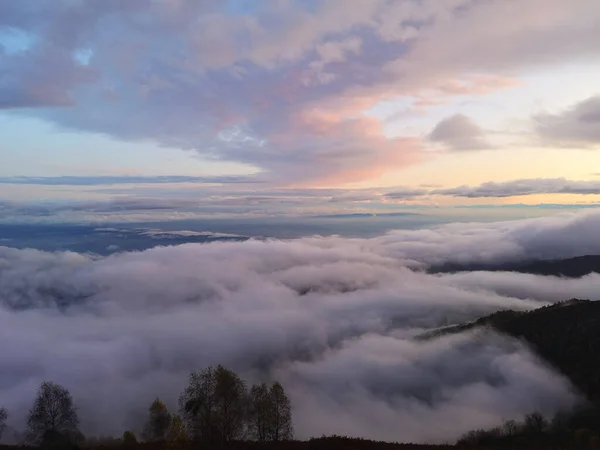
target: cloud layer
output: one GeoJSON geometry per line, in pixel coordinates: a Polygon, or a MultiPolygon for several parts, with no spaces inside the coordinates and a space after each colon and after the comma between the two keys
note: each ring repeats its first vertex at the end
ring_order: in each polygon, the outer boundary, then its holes
{"type": "Polygon", "coordinates": [[[66,176],[44,177],[18,176],[0,177],[0,184],[31,185],[58,186],[94,186],[128,184],[163,184],[186,183],[209,184],[249,184],[259,182],[255,177],[247,176],[189,176],[173,175],[171,176],[66,176]]]}
{"type": "MultiPolygon", "coordinates": [[[[529,0],[521,2],[460,0],[402,0],[369,0],[349,10],[345,1],[268,1],[245,8],[238,2],[180,0],[77,2],[62,0],[26,0],[2,3],[0,29],[21,35],[20,46],[0,51],[0,108],[17,110],[72,129],[103,133],[124,140],[151,140],[169,147],[195,150],[207,158],[245,163],[261,170],[269,180],[279,183],[330,183],[378,177],[382,172],[420,162],[423,157],[421,135],[389,139],[380,121],[363,114],[382,101],[406,100],[422,106],[466,95],[485,95],[517,85],[520,72],[597,57],[600,34],[599,4],[594,0],[529,0]]],[[[478,131],[470,123],[454,124],[451,147],[481,147],[481,137],[464,137],[478,131]]],[[[591,129],[583,133],[586,140],[593,134],[591,129]]]]}
{"type": "Polygon", "coordinates": [[[536,117],[536,127],[539,134],[545,141],[564,146],[581,147],[598,147],[600,144],[600,96],[595,96],[580,102],[569,109],[557,114],[544,114],[536,117]]]}
{"type": "Polygon", "coordinates": [[[589,195],[600,195],[600,182],[593,181],[570,180],[563,178],[539,178],[537,179],[525,179],[503,182],[487,182],[477,186],[461,186],[454,188],[433,190],[428,192],[431,194],[446,195],[458,197],[477,198],[485,198],[494,197],[498,198],[539,194],[566,194],[589,195]]]}
{"type": "Polygon", "coordinates": [[[572,406],[577,399],[567,381],[544,366],[522,344],[488,332],[452,336],[430,341],[416,341],[413,337],[432,328],[467,321],[502,308],[525,310],[572,297],[593,298],[600,286],[599,274],[571,280],[502,273],[445,274],[431,275],[418,270],[439,262],[498,261],[536,257],[564,257],[600,251],[600,215],[587,213],[500,224],[455,224],[427,230],[397,231],[374,239],[312,238],[182,245],[101,257],[72,253],[49,253],[0,247],[0,341],[8,343],[0,356],[0,397],[11,413],[12,426],[21,427],[39,382],[49,379],[69,386],[79,406],[84,432],[120,434],[126,428],[139,429],[146,406],[157,394],[173,407],[190,371],[211,364],[228,364],[252,381],[279,378],[291,393],[298,437],[336,433],[392,440],[441,442],[452,440],[468,429],[493,426],[506,417],[518,417],[536,408],[548,413],[572,406]]]}
{"type": "Polygon", "coordinates": [[[6,183],[5,196],[0,195],[0,223],[46,222],[71,223],[87,223],[148,222],[195,219],[239,218],[240,214],[247,218],[301,217],[316,218],[376,214],[378,218],[393,214],[419,213],[425,222],[442,222],[442,213],[456,218],[462,214],[450,206],[441,213],[437,207],[452,199],[497,199],[549,194],[581,195],[586,203],[574,203],[563,207],[596,207],[600,205],[596,196],[600,196],[600,182],[593,180],[574,180],[563,178],[537,178],[485,183],[444,188],[427,185],[419,187],[397,187],[350,189],[273,189],[259,177],[189,177],[165,176],[161,177],[14,177],[0,178],[0,185],[6,183]],[[18,201],[18,194],[21,189],[26,196],[35,195],[36,201],[18,201]],[[56,200],[38,200],[48,196],[55,196],[56,200]]]}

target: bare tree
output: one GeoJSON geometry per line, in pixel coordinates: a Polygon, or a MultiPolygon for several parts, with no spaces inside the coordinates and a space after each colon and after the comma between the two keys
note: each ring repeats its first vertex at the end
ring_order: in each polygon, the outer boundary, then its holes
{"type": "Polygon", "coordinates": [[[272,412],[271,413],[271,423],[268,428],[269,436],[269,440],[276,442],[293,438],[293,430],[291,412],[291,403],[284,390],[282,385],[278,382],[275,382],[271,387],[269,391],[269,395],[271,403],[272,412]]]}
{"type": "Polygon", "coordinates": [[[226,442],[242,438],[245,433],[247,397],[247,390],[246,383],[234,372],[219,365],[216,370],[216,390],[215,394],[218,414],[218,427],[220,440],[226,442]]]}
{"type": "Polygon", "coordinates": [[[171,422],[171,417],[165,404],[157,398],[154,401],[149,408],[149,417],[144,429],[144,438],[146,441],[155,442],[165,441],[171,422]]]}
{"type": "Polygon", "coordinates": [[[502,427],[503,430],[506,436],[510,437],[514,436],[517,430],[518,426],[517,422],[514,420],[508,420],[506,421],[505,421],[502,427]]]}
{"type": "Polygon", "coordinates": [[[245,432],[246,400],[247,393],[245,382],[234,372],[219,365],[215,368],[210,367],[190,375],[190,383],[180,398],[180,406],[188,427],[195,438],[207,442],[225,442],[242,438],[245,432]]]}
{"type": "Polygon", "coordinates": [[[525,426],[526,430],[532,433],[538,434],[542,434],[547,427],[548,423],[542,414],[536,411],[529,414],[525,416],[525,426]]]}
{"type": "Polygon", "coordinates": [[[242,439],[248,436],[261,442],[293,439],[293,432],[290,401],[280,383],[274,383],[270,388],[265,384],[253,385],[249,393],[245,382],[234,372],[221,366],[215,368],[210,367],[191,374],[189,384],[179,399],[180,407],[188,431],[194,438],[203,441],[207,446],[219,442],[223,445],[230,441],[242,439]]]}
{"type": "Polygon", "coordinates": [[[249,399],[249,429],[251,437],[256,440],[262,442],[267,441],[269,434],[269,427],[271,423],[271,418],[272,404],[268,386],[264,383],[257,385],[253,385],[250,390],[249,399]]]}
{"type": "Polygon", "coordinates": [[[78,431],[79,418],[71,395],[68,390],[57,384],[50,382],[43,382],[38,390],[37,396],[33,406],[29,412],[27,424],[28,430],[28,439],[34,443],[39,443],[48,436],[55,438],[58,436],[65,437],[77,435],[78,431]]]}
{"type": "Polygon", "coordinates": [[[198,439],[204,441],[212,441],[215,433],[215,417],[217,412],[216,399],[216,370],[211,366],[200,371],[191,373],[189,379],[189,383],[179,399],[180,409],[188,431],[194,439],[198,439]]]}
{"type": "Polygon", "coordinates": [[[2,407],[0,407],[0,439],[1,441],[2,437],[4,431],[6,427],[6,421],[8,417],[8,414],[6,409],[2,407]]]}

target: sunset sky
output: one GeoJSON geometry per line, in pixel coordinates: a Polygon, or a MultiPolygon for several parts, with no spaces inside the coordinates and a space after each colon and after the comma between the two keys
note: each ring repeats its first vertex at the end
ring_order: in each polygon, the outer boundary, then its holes
{"type": "Polygon", "coordinates": [[[387,212],[412,208],[521,204],[600,205],[600,2],[594,0],[154,0],[9,0],[0,2],[0,214],[24,220],[39,205],[51,205],[69,221],[100,211],[114,218],[134,210],[179,217],[191,215],[287,215],[356,212],[387,212]]]}

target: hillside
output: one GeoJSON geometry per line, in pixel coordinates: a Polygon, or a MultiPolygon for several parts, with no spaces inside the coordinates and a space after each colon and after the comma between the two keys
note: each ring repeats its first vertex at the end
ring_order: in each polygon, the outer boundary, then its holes
{"type": "Polygon", "coordinates": [[[428,271],[431,273],[443,273],[465,271],[476,271],[480,270],[491,271],[506,271],[550,276],[579,277],[592,273],[600,273],[600,255],[587,255],[572,258],[552,260],[541,260],[517,261],[502,263],[471,263],[467,264],[453,263],[449,263],[437,266],[432,266],[428,271]]]}
{"type": "Polygon", "coordinates": [[[541,357],[569,378],[577,388],[596,404],[600,404],[600,301],[594,301],[575,299],[527,312],[518,312],[510,310],[497,312],[468,324],[446,328],[422,337],[429,338],[442,334],[459,332],[479,327],[489,326],[496,330],[527,342],[536,352],[541,357]]]}

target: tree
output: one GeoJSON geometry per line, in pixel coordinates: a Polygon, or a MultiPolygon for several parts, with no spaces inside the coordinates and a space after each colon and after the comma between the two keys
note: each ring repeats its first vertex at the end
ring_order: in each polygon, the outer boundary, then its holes
{"type": "Polygon", "coordinates": [[[269,395],[271,403],[272,412],[271,413],[271,423],[268,428],[269,440],[276,442],[293,438],[293,430],[291,412],[291,404],[289,399],[285,393],[283,387],[279,382],[275,382],[271,387],[269,391],[269,395]]]}
{"type": "Polygon", "coordinates": [[[210,367],[191,374],[189,384],[180,398],[180,407],[188,429],[195,438],[209,443],[218,441],[223,442],[239,439],[244,436],[246,417],[246,384],[239,376],[232,371],[219,365],[215,368],[210,367]]]}
{"type": "Polygon", "coordinates": [[[271,418],[273,409],[268,386],[264,383],[257,385],[253,385],[250,390],[249,399],[249,429],[251,437],[256,440],[262,442],[266,441],[270,434],[269,427],[272,422],[271,418]]]}
{"type": "Polygon", "coordinates": [[[8,417],[8,414],[5,408],[1,407],[0,408],[0,439],[1,441],[2,437],[4,431],[6,427],[6,421],[8,417]]]}
{"type": "Polygon", "coordinates": [[[506,436],[510,437],[514,436],[517,430],[518,426],[517,422],[514,420],[508,420],[506,421],[505,421],[502,427],[503,430],[506,436]]]}
{"type": "Polygon", "coordinates": [[[253,438],[259,441],[277,441],[293,439],[293,432],[290,401],[280,383],[276,382],[270,388],[265,384],[253,385],[248,394],[246,384],[236,373],[219,365],[215,368],[211,367],[190,374],[189,383],[179,399],[180,408],[187,430],[194,439],[198,439],[209,445],[216,442],[224,444],[230,441],[242,439],[249,434],[253,438]]]}
{"type": "Polygon", "coordinates": [[[247,395],[247,390],[246,383],[234,372],[219,365],[216,370],[216,389],[217,419],[217,426],[220,440],[224,442],[228,442],[232,440],[241,439],[245,433],[246,417],[247,395]]]}
{"type": "Polygon", "coordinates": [[[137,439],[134,433],[130,431],[125,431],[122,438],[122,443],[124,447],[129,448],[134,447],[137,443],[137,439]]]}
{"type": "Polygon", "coordinates": [[[47,438],[54,441],[58,440],[58,436],[68,437],[73,436],[78,432],[79,419],[77,413],[72,397],[68,390],[57,384],[50,382],[43,382],[38,390],[36,399],[33,406],[29,412],[27,424],[28,430],[28,439],[33,443],[40,443],[47,438]]]}
{"type": "Polygon", "coordinates": [[[171,417],[165,404],[157,398],[154,401],[149,408],[149,417],[144,429],[144,439],[147,441],[154,442],[165,441],[171,422],[171,417]]]}
{"type": "Polygon", "coordinates": [[[478,444],[479,443],[480,435],[483,430],[472,430],[462,435],[460,439],[457,442],[458,447],[467,445],[470,446],[474,446],[478,444]]]}
{"type": "Polygon", "coordinates": [[[186,429],[183,421],[179,415],[173,415],[170,426],[167,435],[167,440],[169,449],[176,450],[180,450],[184,448],[187,441],[186,429]]]}
{"type": "Polygon", "coordinates": [[[216,370],[211,366],[200,371],[191,373],[189,379],[189,383],[179,399],[180,409],[188,431],[190,432],[194,439],[198,439],[204,441],[212,441],[215,433],[216,397],[215,398],[216,384],[216,370]]]}
{"type": "Polygon", "coordinates": [[[566,413],[561,412],[557,412],[552,419],[549,425],[550,431],[556,435],[565,434],[569,433],[569,418],[566,413]]]}
{"type": "Polygon", "coordinates": [[[536,411],[529,414],[525,416],[525,427],[528,432],[539,435],[543,433],[546,428],[548,424],[547,421],[542,414],[536,411]]]}

